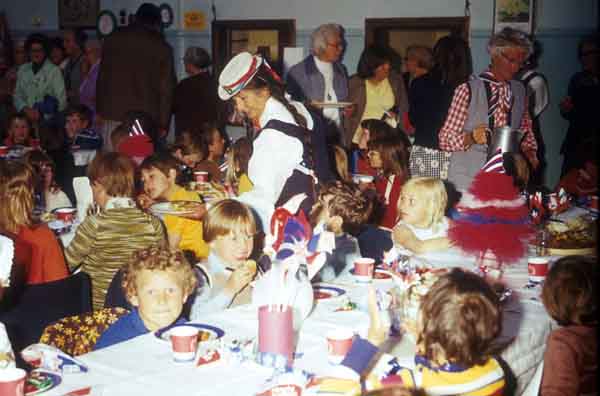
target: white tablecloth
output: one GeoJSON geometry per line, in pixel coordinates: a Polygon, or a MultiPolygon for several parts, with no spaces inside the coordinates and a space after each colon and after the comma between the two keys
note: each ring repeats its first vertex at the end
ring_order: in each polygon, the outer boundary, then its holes
{"type": "MultiPolygon", "coordinates": [[[[89,372],[82,374],[66,374],[61,385],[48,392],[48,396],[63,395],[69,391],[92,385],[96,393],[102,389],[104,395],[114,396],[139,394],[152,395],[252,395],[271,373],[256,364],[232,365],[222,363],[196,368],[191,364],[173,363],[169,343],[159,340],[152,334],[146,334],[132,340],[79,357],[89,366],[89,372]]],[[[546,339],[551,329],[551,321],[539,301],[530,300],[538,291],[526,291],[523,287],[527,282],[526,264],[522,263],[506,271],[504,277],[508,284],[515,289],[514,298],[506,304],[503,330],[499,343],[509,343],[502,353],[518,380],[519,393],[529,382],[542,358],[546,339]]],[[[302,355],[295,360],[295,366],[320,375],[331,373],[335,368],[328,363],[325,336],[328,330],[341,326],[346,327],[365,335],[368,328],[368,315],[362,311],[334,312],[342,303],[345,296],[332,299],[319,301],[303,325],[299,334],[296,352],[302,355]]],[[[256,337],[258,327],[256,310],[249,305],[208,315],[201,322],[222,328],[226,332],[225,337],[256,337]]],[[[337,285],[346,289],[351,299],[356,301],[365,298],[367,287],[355,283],[351,276],[338,280],[337,285]]],[[[406,362],[410,362],[414,353],[414,344],[406,338],[393,347],[391,352],[406,362]]],[[[385,289],[391,286],[391,282],[375,281],[376,287],[385,289]]],[[[429,260],[440,259],[445,255],[430,256],[429,260]]],[[[462,258],[455,255],[455,259],[464,263],[462,258]]]]}

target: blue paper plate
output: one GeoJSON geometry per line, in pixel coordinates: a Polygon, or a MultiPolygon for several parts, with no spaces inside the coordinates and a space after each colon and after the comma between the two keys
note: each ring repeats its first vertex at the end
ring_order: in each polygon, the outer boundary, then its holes
{"type": "Polygon", "coordinates": [[[156,331],[154,334],[156,337],[164,341],[170,341],[169,337],[169,333],[173,328],[183,326],[188,326],[198,328],[199,332],[202,331],[210,334],[208,339],[200,339],[199,342],[218,339],[222,337],[225,333],[223,329],[213,326],[204,324],[190,323],[185,323],[183,324],[175,324],[162,329],[156,331]]]}
{"type": "Polygon", "coordinates": [[[315,284],[313,287],[314,299],[319,300],[333,298],[338,297],[346,293],[346,290],[338,287],[331,286],[319,284],[315,284]]]}

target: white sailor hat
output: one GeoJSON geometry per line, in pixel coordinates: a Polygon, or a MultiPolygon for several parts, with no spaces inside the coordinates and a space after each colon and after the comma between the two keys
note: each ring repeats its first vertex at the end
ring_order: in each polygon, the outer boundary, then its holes
{"type": "Polygon", "coordinates": [[[258,55],[253,55],[248,52],[242,52],[231,59],[220,74],[218,82],[218,91],[219,97],[223,100],[227,100],[239,93],[252,79],[255,76],[263,62],[263,58],[258,55]]]}

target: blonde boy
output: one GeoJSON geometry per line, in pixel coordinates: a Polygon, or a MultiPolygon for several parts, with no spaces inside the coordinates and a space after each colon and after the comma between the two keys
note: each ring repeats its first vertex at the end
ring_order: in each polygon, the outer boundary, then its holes
{"type": "Polygon", "coordinates": [[[251,299],[251,292],[249,284],[257,273],[257,267],[256,262],[249,259],[254,249],[254,238],[257,231],[254,216],[246,204],[230,199],[226,199],[216,203],[207,213],[203,220],[203,230],[205,239],[210,247],[210,254],[208,259],[197,265],[203,273],[205,283],[198,291],[191,310],[191,320],[197,319],[204,313],[216,311],[241,304],[249,303],[251,299]]]}
{"type": "Polygon", "coordinates": [[[448,221],[444,215],[448,200],[446,189],[442,180],[429,177],[417,177],[409,179],[403,186],[397,208],[398,216],[398,221],[394,228],[393,235],[394,245],[404,248],[416,253],[423,253],[431,251],[446,249],[451,245],[447,237],[448,221]]]}
{"type": "Polygon", "coordinates": [[[122,286],[125,291],[127,299],[135,308],[132,312],[122,317],[103,333],[93,349],[100,349],[170,325],[185,321],[180,318],[183,305],[196,286],[197,281],[191,266],[187,261],[181,251],[154,246],[136,251],[123,270],[122,286]]]}
{"type": "MultiPolygon", "coordinates": [[[[178,160],[168,153],[155,153],[144,160],[140,166],[141,176],[144,187],[144,194],[138,196],[138,201],[142,207],[147,208],[153,203],[159,201],[174,201],[178,200],[193,201],[200,201],[199,195],[193,191],[187,191],[176,183],[180,172],[178,160]]],[[[209,249],[203,238],[202,221],[170,215],[166,215],[163,220],[167,230],[169,243],[172,249],[190,250],[198,259],[207,258],[209,249]]]]}

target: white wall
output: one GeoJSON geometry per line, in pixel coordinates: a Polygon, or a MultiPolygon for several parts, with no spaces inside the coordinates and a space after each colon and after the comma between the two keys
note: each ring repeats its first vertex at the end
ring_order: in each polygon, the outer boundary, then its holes
{"type": "MultiPolygon", "coordinates": [[[[186,46],[196,45],[211,49],[210,31],[191,33],[180,30],[182,12],[191,9],[204,11],[209,23],[212,18],[211,6],[214,2],[218,19],[269,19],[273,18],[296,19],[297,45],[307,47],[310,31],[322,23],[335,22],[345,26],[348,47],[344,56],[344,62],[350,73],[354,72],[364,44],[364,18],[410,17],[443,17],[464,15],[464,0],[204,0],[161,0],[174,7],[176,24],[166,31],[167,39],[174,47],[179,75],[183,76],[181,58],[186,46]]],[[[567,123],[559,116],[558,103],[565,94],[569,78],[579,67],[576,57],[576,45],[581,36],[597,29],[599,10],[598,0],[537,0],[536,21],[537,37],[545,48],[538,70],[546,75],[550,85],[551,102],[548,109],[542,116],[542,130],[546,141],[548,166],[546,183],[551,186],[558,181],[562,159],[559,154],[559,148],[567,128],[567,123]]],[[[0,8],[5,10],[15,37],[22,37],[34,30],[42,30],[53,34],[58,28],[57,2],[50,0],[1,0],[0,8]],[[33,17],[41,17],[40,27],[31,26],[33,17]]],[[[493,18],[493,0],[471,0],[471,44],[475,70],[479,71],[486,67],[489,59],[485,49],[491,31],[493,18]]],[[[110,9],[117,15],[121,8],[133,13],[144,0],[101,0],[101,9],[110,9]]]]}

